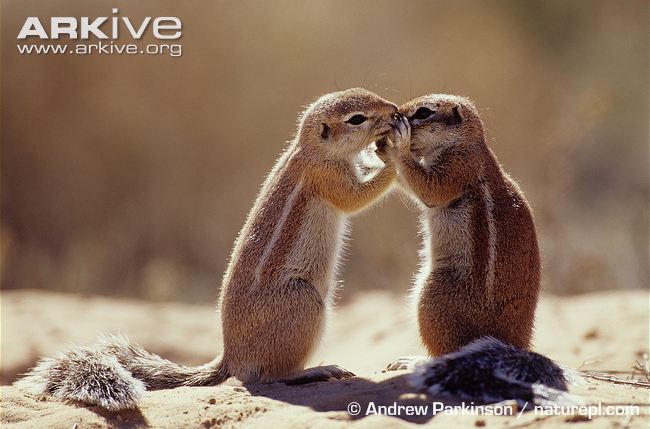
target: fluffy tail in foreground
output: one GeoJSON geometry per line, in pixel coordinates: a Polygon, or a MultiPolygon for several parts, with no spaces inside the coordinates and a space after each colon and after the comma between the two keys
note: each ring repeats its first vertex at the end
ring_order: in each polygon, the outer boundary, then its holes
{"type": "Polygon", "coordinates": [[[413,386],[432,395],[447,396],[453,397],[466,401],[473,401],[486,404],[512,400],[516,400],[519,406],[523,408],[528,405],[572,404],[579,403],[578,399],[567,392],[567,383],[579,381],[579,376],[570,370],[563,369],[548,358],[540,354],[522,350],[491,337],[484,337],[465,346],[458,351],[422,362],[415,367],[414,373],[410,375],[410,381],[413,386]]]}
{"type": "Polygon", "coordinates": [[[24,377],[14,384],[19,388],[34,394],[50,396],[62,401],[73,401],[96,405],[114,411],[136,407],[138,401],[145,391],[172,388],[183,386],[208,386],[223,383],[229,376],[228,371],[222,360],[218,358],[207,364],[196,367],[181,366],[148,352],[138,345],[132,344],[125,338],[120,336],[106,336],[101,338],[97,344],[87,347],[75,347],[63,352],[54,358],[43,358],[24,377]]]}

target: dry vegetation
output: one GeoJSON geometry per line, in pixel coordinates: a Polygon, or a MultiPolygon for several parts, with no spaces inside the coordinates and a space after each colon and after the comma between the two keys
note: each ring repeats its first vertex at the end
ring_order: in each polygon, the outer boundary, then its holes
{"type": "MultiPolygon", "coordinates": [[[[343,1],[210,2],[142,1],[120,7],[123,14],[138,20],[149,14],[179,16],[184,23],[183,57],[75,56],[22,57],[16,53],[15,36],[27,15],[109,16],[115,2],[8,0],[2,2],[2,289],[33,287],[164,300],[213,301],[234,238],[263,178],[294,129],[297,112],[320,93],[361,85],[399,103],[423,93],[446,92],[467,95],[481,105],[494,149],[507,170],[519,181],[535,209],[545,261],[545,289],[559,293],[648,286],[648,3],[644,1],[473,1],[443,2],[343,1]]],[[[344,297],[353,290],[376,288],[404,291],[416,266],[416,213],[394,197],[355,220],[346,271],[344,297]]]]}

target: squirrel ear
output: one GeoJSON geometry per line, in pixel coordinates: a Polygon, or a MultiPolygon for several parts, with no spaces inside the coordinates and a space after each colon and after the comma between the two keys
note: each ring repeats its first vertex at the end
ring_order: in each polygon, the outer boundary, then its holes
{"type": "Polygon", "coordinates": [[[457,125],[461,123],[462,123],[463,119],[459,111],[459,106],[454,106],[452,109],[452,113],[453,117],[451,125],[457,125]]]}
{"type": "Polygon", "coordinates": [[[332,135],[331,129],[327,124],[323,123],[321,123],[320,130],[320,137],[326,140],[332,135]]]}

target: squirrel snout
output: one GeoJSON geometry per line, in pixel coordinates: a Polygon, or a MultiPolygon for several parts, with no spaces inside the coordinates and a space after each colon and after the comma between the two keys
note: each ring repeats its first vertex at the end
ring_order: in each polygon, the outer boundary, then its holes
{"type": "MultiPolygon", "coordinates": [[[[381,138],[385,137],[393,131],[398,125],[400,121],[401,116],[397,109],[397,106],[391,104],[394,109],[393,111],[385,115],[386,116],[382,115],[381,119],[377,122],[375,130],[375,137],[379,137],[381,138]]],[[[388,141],[388,145],[392,147],[392,142],[388,141]]]]}
{"type": "Polygon", "coordinates": [[[400,123],[403,117],[403,115],[399,112],[395,112],[390,116],[390,120],[391,128],[393,128],[397,127],[400,123]]]}

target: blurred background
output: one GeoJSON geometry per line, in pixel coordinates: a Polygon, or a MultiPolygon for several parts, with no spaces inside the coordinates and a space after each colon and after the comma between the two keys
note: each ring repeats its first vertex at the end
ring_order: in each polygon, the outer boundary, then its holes
{"type": "MultiPolygon", "coordinates": [[[[361,85],[398,104],[418,95],[444,92],[468,96],[480,106],[492,146],[504,168],[520,183],[534,209],[543,254],[545,291],[560,294],[648,287],[648,151],[649,37],[647,1],[408,1],[168,1],[2,0],[1,241],[2,289],[30,288],[131,297],[157,301],[214,302],[233,242],[265,176],[295,129],[298,112],[320,94],[361,85]],[[147,16],[177,16],[183,21],[182,56],[56,55],[19,55],[15,39],[27,16],[39,16],[46,23],[51,16],[110,16],[113,6],[137,23],[147,16]]],[[[405,294],[417,265],[417,211],[394,196],[355,218],[340,295],[343,302],[359,290],[382,289],[405,294]]]]}

